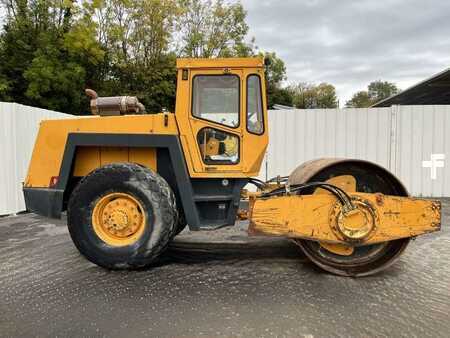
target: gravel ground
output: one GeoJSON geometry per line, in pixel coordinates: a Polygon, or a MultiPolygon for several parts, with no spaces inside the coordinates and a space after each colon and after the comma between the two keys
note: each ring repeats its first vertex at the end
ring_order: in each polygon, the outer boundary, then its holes
{"type": "Polygon", "coordinates": [[[450,330],[450,201],[443,201],[443,227],[442,232],[421,237],[413,241],[400,260],[393,267],[376,276],[359,279],[337,277],[320,271],[302,257],[296,247],[288,241],[245,237],[246,223],[211,233],[191,233],[187,231],[178,237],[158,265],[150,269],[134,272],[111,272],[95,266],[80,256],[72,244],[64,222],[51,220],[31,214],[0,218],[0,336],[54,336],[127,337],[140,336],[163,337],[267,337],[273,336],[302,337],[449,337],[450,330]]]}

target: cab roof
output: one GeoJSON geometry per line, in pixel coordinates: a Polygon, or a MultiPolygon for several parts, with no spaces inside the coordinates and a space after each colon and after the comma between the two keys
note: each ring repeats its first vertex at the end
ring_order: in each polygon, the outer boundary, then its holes
{"type": "Polygon", "coordinates": [[[254,57],[252,58],[183,58],[177,59],[177,69],[184,68],[260,68],[264,66],[264,57],[254,57]]]}

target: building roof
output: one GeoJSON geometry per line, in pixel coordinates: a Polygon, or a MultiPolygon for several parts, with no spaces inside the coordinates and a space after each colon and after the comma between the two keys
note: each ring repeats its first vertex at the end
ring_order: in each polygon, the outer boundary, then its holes
{"type": "Polygon", "coordinates": [[[381,101],[373,105],[373,107],[389,107],[393,105],[446,105],[450,104],[450,67],[442,72],[435,75],[399,93],[381,101]]]}

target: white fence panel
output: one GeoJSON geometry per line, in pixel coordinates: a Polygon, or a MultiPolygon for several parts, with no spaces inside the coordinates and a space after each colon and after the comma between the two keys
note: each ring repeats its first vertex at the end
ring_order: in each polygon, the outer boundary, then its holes
{"type": "Polygon", "coordinates": [[[395,142],[395,163],[392,170],[404,183],[411,194],[416,196],[439,197],[450,197],[450,106],[396,106],[397,111],[393,110],[397,126],[397,139],[395,142]],[[437,172],[436,179],[431,179],[431,168],[422,167],[423,161],[431,161],[431,154],[441,154],[445,156],[444,162],[445,168],[436,168],[437,172]]]}
{"type": "Polygon", "coordinates": [[[391,108],[375,108],[373,109],[322,109],[300,110],[278,110],[269,112],[269,126],[270,142],[266,159],[266,172],[262,176],[272,177],[278,175],[289,175],[292,170],[303,162],[320,157],[339,157],[364,159],[373,161],[389,169],[390,156],[391,108]]]}
{"type": "Polygon", "coordinates": [[[260,178],[270,178],[277,175],[288,175],[295,167],[308,160],[324,157],[340,157],[362,159],[372,161],[388,169],[399,177],[413,196],[450,197],[450,106],[394,106],[389,108],[343,109],[287,110],[279,110],[269,111],[270,142],[260,178]],[[443,154],[445,167],[437,169],[437,179],[431,179],[431,168],[422,167],[423,161],[431,161],[431,154],[443,154]]]}
{"type": "Polygon", "coordinates": [[[56,119],[73,117],[73,116],[56,112],[22,105],[14,103],[6,103],[0,102],[0,161],[1,165],[0,176],[0,215],[15,213],[25,210],[25,206],[22,191],[22,184],[26,175],[40,121],[47,119],[56,119]]]}

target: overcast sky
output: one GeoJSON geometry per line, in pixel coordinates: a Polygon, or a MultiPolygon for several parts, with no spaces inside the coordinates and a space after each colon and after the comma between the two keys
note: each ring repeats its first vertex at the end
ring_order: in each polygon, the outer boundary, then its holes
{"type": "Polygon", "coordinates": [[[257,46],[263,51],[275,51],[284,61],[287,67],[288,81],[327,82],[335,84],[342,107],[354,92],[365,89],[371,81],[380,79],[395,82],[402,90],[438,72],[450,67],[450,0],[434,1],[426,0],[264,0],[241,0],[248,13],[247,20],[250,27],[250,36],[255,37],[257,46]]]}

